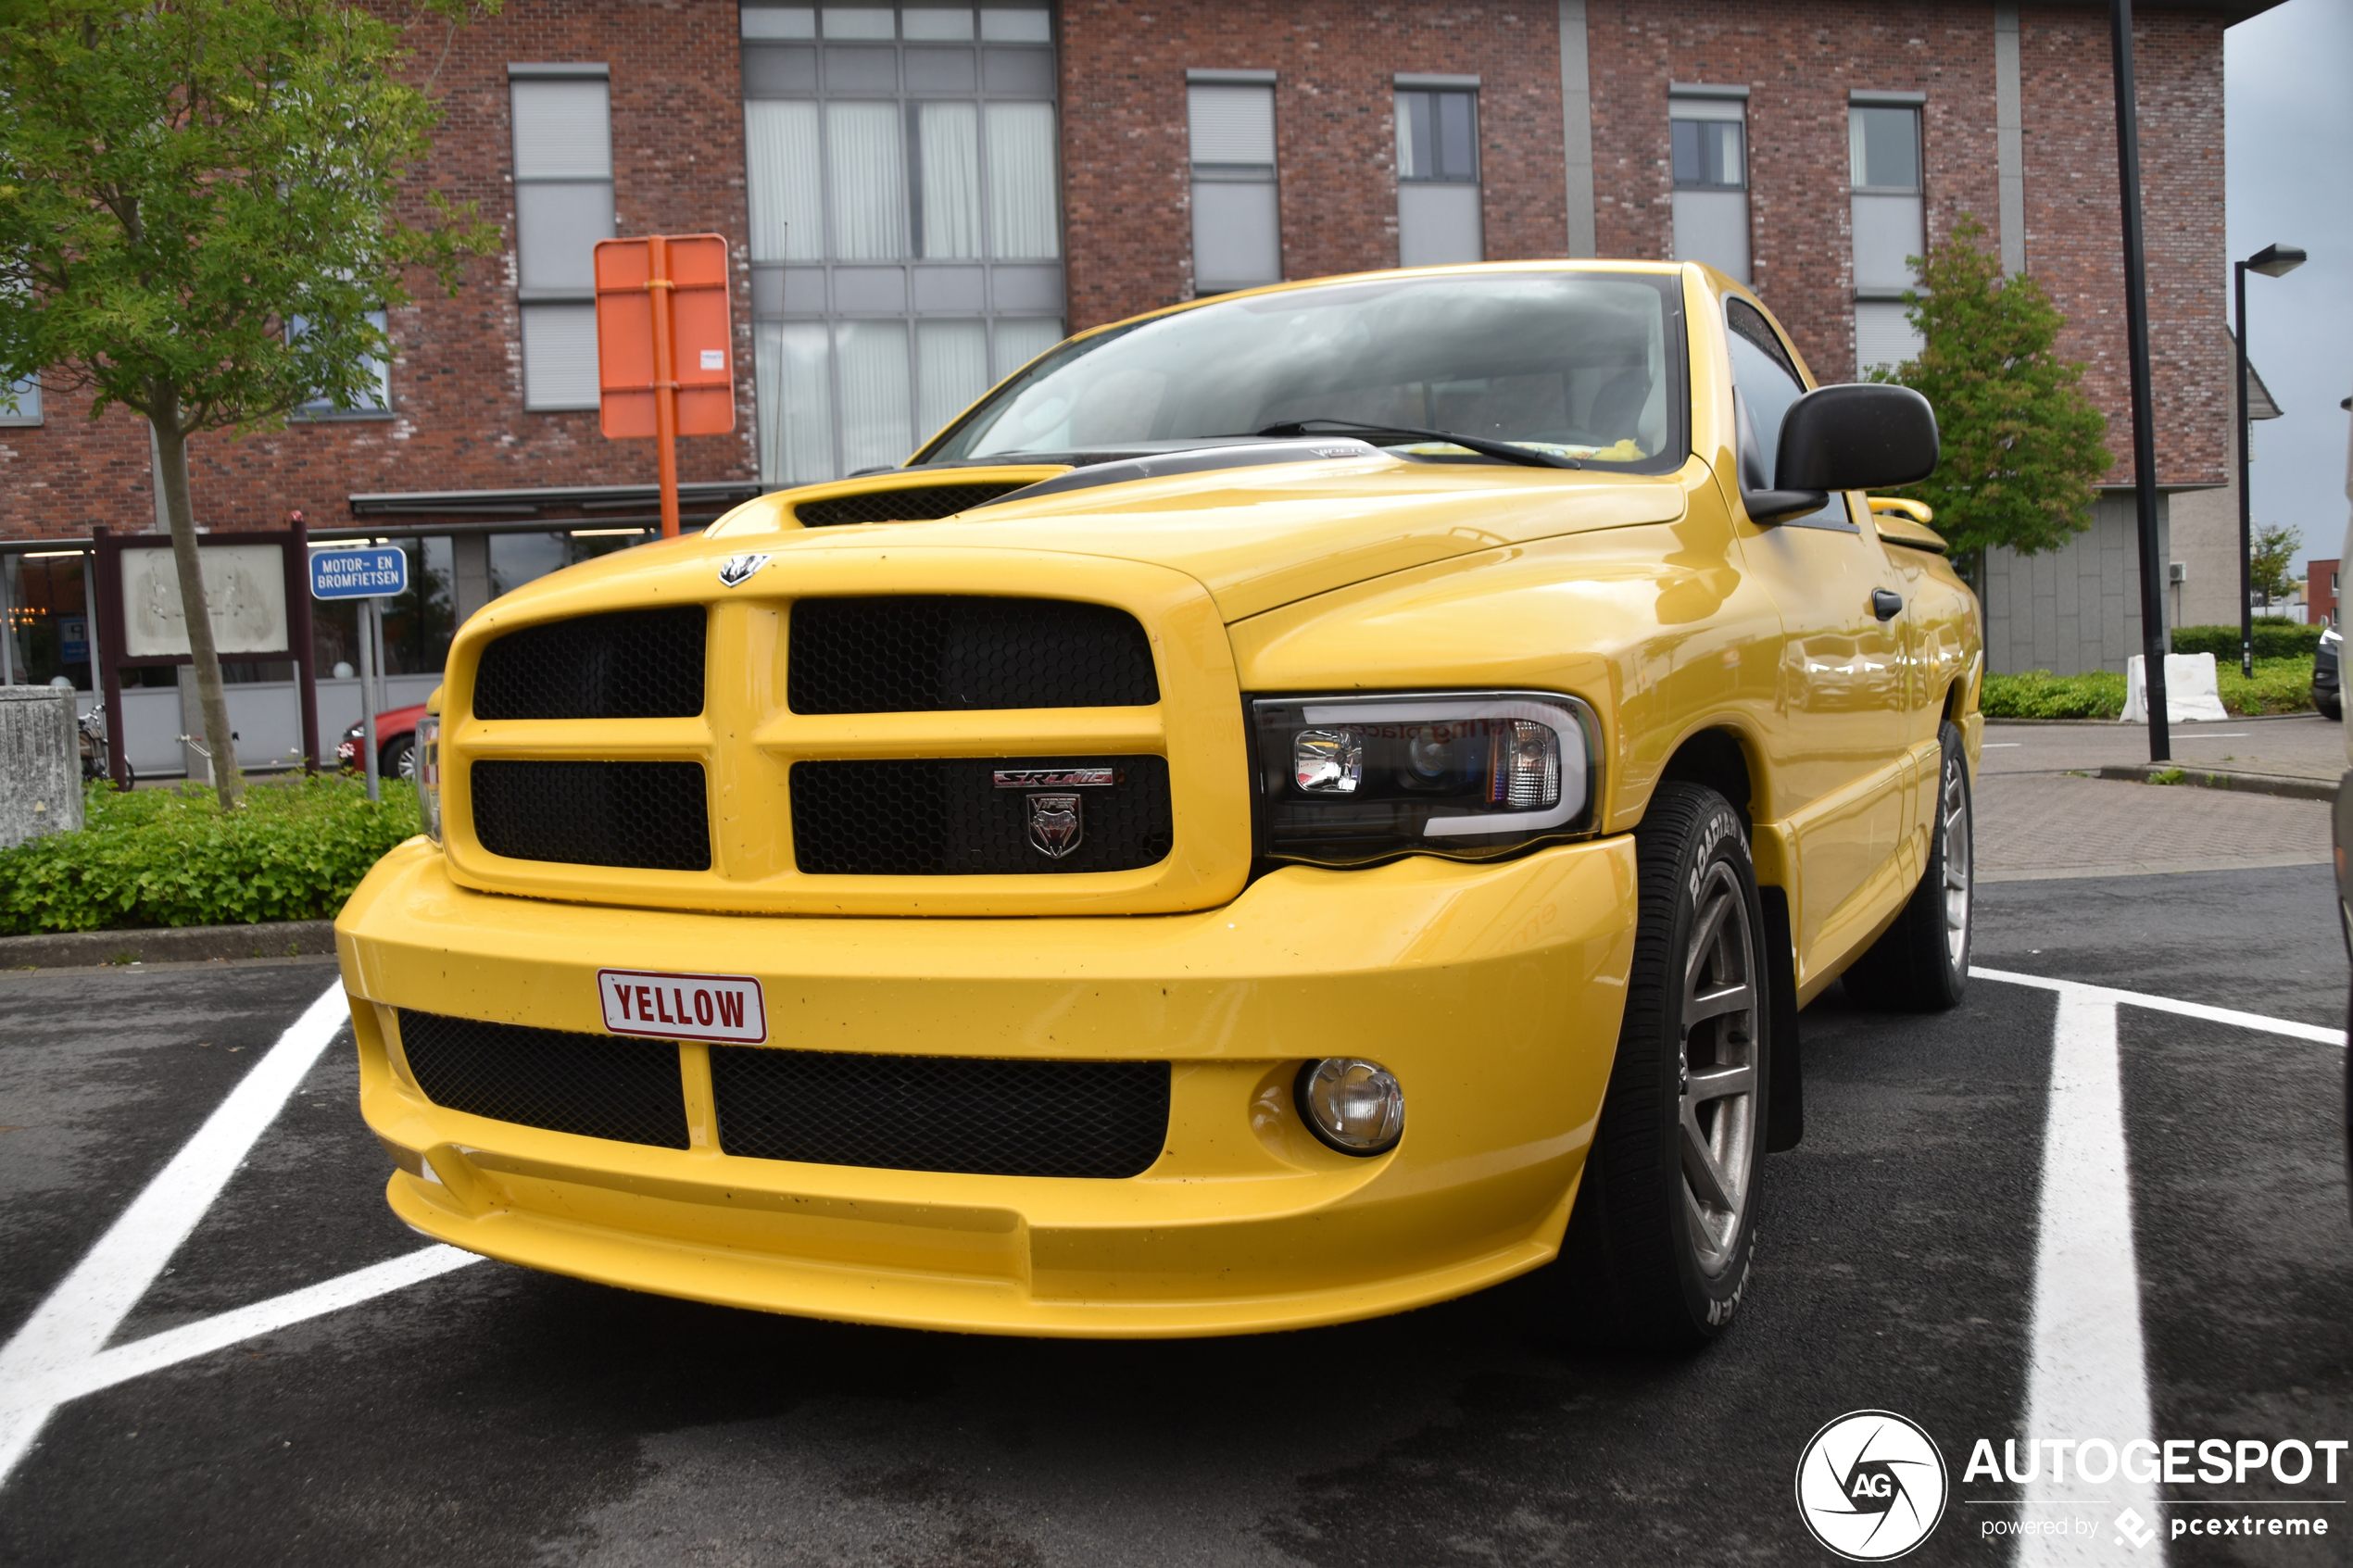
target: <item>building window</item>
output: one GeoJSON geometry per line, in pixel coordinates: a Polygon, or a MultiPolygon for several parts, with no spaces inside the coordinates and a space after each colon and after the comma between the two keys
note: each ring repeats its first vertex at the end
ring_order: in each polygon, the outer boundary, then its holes
{"type": "Polygon", "coordinates": [[[1675,258],[1709,264],[1743,283],[1750,282],[1750,224],[1745,129],[1746,88],[1678,85],[1669,99],[1675,258]]]}
{"type": "Polygon", "coordinates": [[[1478,100],[1476,78],[1459,82],[1400,76],[1395,98],[1400,265],[1406,267],[1473,262],[1484,260],[1482,217],[1478,151],[1478,100]]]}
{"type": "Polygon", "coordinates": [[[1041,6],[779,6],[746,0],[739,12],[742,42],[760,462],[764,483],[801,484],[897,463],[1001,377],[1062,338],[1063,304],[1051,15],[1041,6]]]}
{"type": "Polygon", "coordinates": [[[510,66],[513,132],[516,228],[526,408],[533,410],[595,408],[598,403],[593,270],[593,245],[615,234],[609,93],[605,67],[593,65],[510,66]]]}
{"type": "MultiPolygon", "coordinates": [[[[388,358],[371,357],[367,364],[371,376],[369,389],[349,408],[338,408],[331,399],[321,397],[303,403],[297,411],[302,416],[315,420],[359,416],[380,417],[390,413],[390,364],[388,358]]],[[[388,331],[387,312],[379,310],[367,312],[367,321],[380,332],[388,331]]],[[[297,316],[288,323],[289,339],[299,338],[308,330],[305,320],[297,316]]]]}
{"type": "Polygon", "coordinates": [[[1273,72],[1189,72],[1189,107],[1195,293],[1206,295],[1279,282],[1282,276],[1276,158],[1273,72]]]}
{"type": "Polygon", "coordinates": [[[36,426],[42,423],[42,389],[37,377],[29,377],[0,389],[0,426],[36,426]]]}
{"type": "Polygon", "coordinates": [[[1901,296],[1918,283],[1908,258],[1925,253],[1920,112],[1916,102],[1889,101],[1906,95],[1855,94],[1850,105],[1850,150],[1856,313],[1856,358],[1858,373],[1916,358],[1922,343],[1906,318],[1901,296]]]}

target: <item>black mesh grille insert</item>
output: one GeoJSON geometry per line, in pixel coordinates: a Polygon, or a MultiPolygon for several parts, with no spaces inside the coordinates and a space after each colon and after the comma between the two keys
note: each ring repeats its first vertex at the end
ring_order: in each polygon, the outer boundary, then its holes
{"type": "Polygon", "coordinates": [[[980,596],[906,596],[800,600],[791,611],[787,697],[793,712],[816,714],[1151,705],[1160,694],[1148,639],[1135,618],[1114,608],[1057,600],[980,596]]]}
{"type": "Polygon", "coordinates": [[[805,528],[890,521],[929,521],[945,518],[1026,486],[1030,480],[877,490],[796,504],[793,514],[805,528]]]}
{"type": "Polygon", "coordinates": [[[484,847],[496,854],[522,859],[676,871],[706,871],[711,866],[702,766],[694,762],[480,760],[470,764],[469,782],[474,834],[484,847]]]}
{"type": "Polygon", "coordinates": [[[1169,1116],[1171,1070],[1168,1061],[1051,1061],[906,1057],[714,1046],[710,1054],[722,1146],[729,1154],[838,1165],[975,1174],[1121,1178],[1138,1175],[1160,1158],[1169,1116]]]}
{"type": "Polygon", "coordinates": [[[697,716],[704,703],[705,610],[698,606],[599,615],[532,627],[506,634],[490,643],[480,659],[472,709],[478,718],[496,720],[627,719],[697,716]]]}
{"type": "Polygon", "coordinates": [[[677,1047],[670,1042],[636,1040],[459,1019],[404,1009],[399,1011],[401,1047],[420,1085],[435,1105],[510,1123],[595,1137],[681,1149],[689,1145],[677,1047]]]}
{"type": "Polygon", "coordinates": [[[1131,870],[1154,864],[1167,856],[1174,843],[1167,763],[1159,756],[1109,756],[1074,759],[975,759],[795,762],[789,775],[796,862],[801,872],[816,874],[925,875],[1058,873],[1131,870]],[[1076,797],[1077,846],[1058,859],[1031,838],[1032,796],[1076,797]],[[1109,787],[996,788],[993,775],[998,770],[1113,768],[1119,781],[1109,787]]]}

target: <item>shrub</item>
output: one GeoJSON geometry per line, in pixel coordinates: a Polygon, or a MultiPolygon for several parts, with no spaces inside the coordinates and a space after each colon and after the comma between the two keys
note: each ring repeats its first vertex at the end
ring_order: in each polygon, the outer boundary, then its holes
{"type": "MultiPolygon", "coordinates": [[[[1981,696],[1981,710],[1989,718],[2025,719],[2114,719],[2122,712],[2127,681],[2120,671],[2095,671],[2068,677],[2039,671],[2012,674],[1987,674],[1981,696]]],[[[2303,711],[2311,704],[2311,660],[2308,658],[2259,659],[2253,678],[2242,677],[2234,659],[2217,661],[2219,696],[2228,711],[2249,716],[2303,711]]]]}
{"type": "MultiPolygon", "coordinates": [[[[2253,621],[2253,653],[2258,660],[2297,658],[2309,659],[2317,649],[2324,626],[2296,622],[2278,618],[2260,618],[2253,621]]],[[[2240,632],[2236,625],[2178,626],[2171,633],[2171,651],[2178,654],[2213,653],[2219,665],[2236,666],[2241,651],[2240,632]]]]}
{"type": "Polygon", "coordinates": [[[0,934],[254,922],[333,917],[379,857],[421,828],[413,786],[386,780],[381,804],[369,804],[361,780],[321,777],[253,786],[242,808],[223,814],[211,789],[195,785],[120,793],[102,782],[87,788],[83,831],[51,834],[0,852],[0,934]]]}

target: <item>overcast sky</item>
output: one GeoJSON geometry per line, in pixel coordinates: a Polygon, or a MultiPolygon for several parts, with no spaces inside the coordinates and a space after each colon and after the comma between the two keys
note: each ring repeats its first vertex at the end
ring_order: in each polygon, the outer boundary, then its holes
{"type": "Polygon", "coordinates": [[[2250,274],[2247,283],[2250,356],[2285,416],[2256,425],[2250,486],[2255,524],[2290,523],[2303,533],[2303,558],[2338,557],[2347,518],[2346,485],[2348,415],[2337,404],[2353,392],[2353,0],[2290,0],[2226,31],[2228,243],[2233,258],[2244,258],[2272,243],[2302,246],[2311,259],[2284,279],[2250,274]]]}

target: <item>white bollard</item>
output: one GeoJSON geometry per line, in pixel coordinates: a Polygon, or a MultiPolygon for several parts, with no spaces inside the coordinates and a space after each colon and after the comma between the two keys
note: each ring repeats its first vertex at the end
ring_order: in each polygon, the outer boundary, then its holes
{"type": "Polygon", "coordinates": [[[80,830],[84,824],[79,741],[72,691],[44,686],[0,686],[0,849],[51,833],[80,830]]]}

